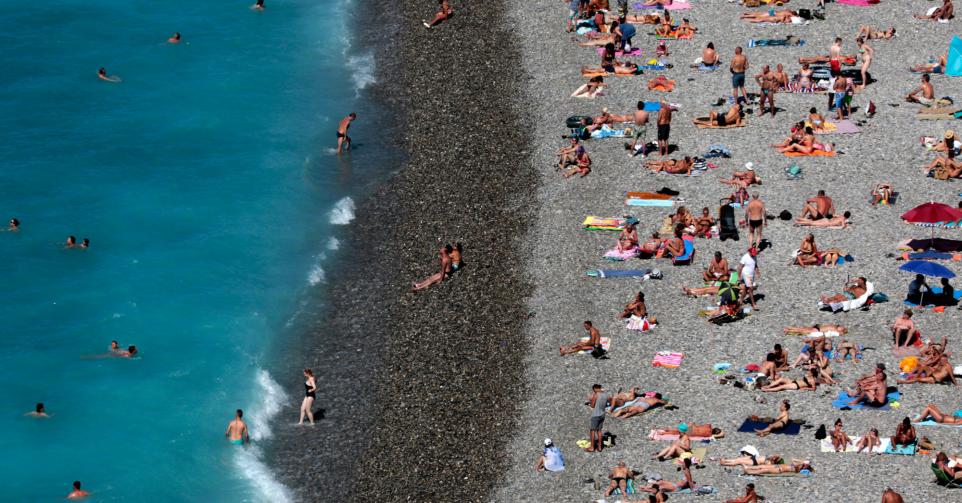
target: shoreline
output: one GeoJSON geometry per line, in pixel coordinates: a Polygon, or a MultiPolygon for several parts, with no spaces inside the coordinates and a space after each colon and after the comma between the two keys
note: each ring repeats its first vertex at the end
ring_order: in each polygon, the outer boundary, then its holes
{"type": "MultiPolygon", "coordinates": [[[[319,387],[315,409],[324,408],[327,415],[312,428],[277,426],[269,451],[269,464],[296,499],[313,501],[378,500],[450,501],[484,499],[509,460],[503,445],[512,432],[514,415],[524,388],[522,363],[527,344],[518,336],[526,315],[525,300],[531,289],[524,273],[525,242],[537,176],[524,160],[528,146],[526,134],[496,135],[498,131],[526,131],[516,101],[520,81],[495,76],[516,74],[520,55],[512,33],[496,28],[507,25],[504,0],[459,7],[455,18],[430,31],[423,28],[419,19],[433,15],[433,6],[409,0],[398,3],[383,1],[357,6],[358,10],[386,12],[394,25],[361,36],[376,52],[378,80],[369,90],[373,99],[396,117],[395,141],[407,157],[401,170],[359,205],[324,294],[326,313],[292,356],[274,370],[290,390],[301,386],[293,379],[304,365],[314,367],[319,387]],[[437,247],[456,240],[464,243],[466,268],[445,282],[419,294],[407,292],[411,281],[431,274],[437,266],[437,247]]],[[[293,399],[277,417],[296,417],[299,399],[293,399]]]]}

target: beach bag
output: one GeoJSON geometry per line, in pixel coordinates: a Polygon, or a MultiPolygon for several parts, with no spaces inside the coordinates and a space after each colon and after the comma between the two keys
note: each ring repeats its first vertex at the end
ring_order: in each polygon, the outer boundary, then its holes
{"type": "Polygon", "coordinates": [[[811,10],[807,9],[798,9],[798,16],[802,18],[807,20],[811,20],[813,18],[811,10]]]}
{"type": "Polygon", "coordinates": [[[802,178],[802,170],[797,164],[792,164],[785,169],[786,174],[789,179],[798,179],[802,178]]]}
{"type": "Polygon", "coordinates": [[[757,7],[761,4],[760,0],[744,0],[743,4],[747,7],[757,7]]]}
{"type": "Polygon", "coordinates": [[[601,345],[596,345],[592,350],[590,354],[593,357],[597,359],[602,357],[604,356],[606,352],[605,351],[601,345]]]}
{"type": "Polygon", "coordinates": [[[696,488],[694,492],[697,494],[707,495],[712,494],[716,491],[715,490],[712,486],[708,485],[703,485],[705,486],[700,486],[696,488]]]}
{"type": "Polygon", "coordinates": [[[901,372],[908,373],[913,372],[918,366],[919,358],[915,356],[909,356],[902,359],[899,363],[899,367],[901,372]]]}
{"type": "Polygon", "coordinates": [[[815,433],[815,439],[818,440],[822,440],[826,438],[827,438],[827,433],[825,424],[821,424],[815,433]]]}

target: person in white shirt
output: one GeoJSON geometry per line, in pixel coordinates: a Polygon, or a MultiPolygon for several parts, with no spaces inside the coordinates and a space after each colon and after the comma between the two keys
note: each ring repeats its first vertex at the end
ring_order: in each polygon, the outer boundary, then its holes
{"type": "Polygon", "coordinates": [[[551,439],[547,438],[544,441],[544,446],[543,453],[538,462],[536,468],[539,472],[544,471],[559,472],[565,470],[563,457],[559,448],[554,445],[551,439]]]}
{"type": "Polygon", "coordinates": [[[741,301],[743,304],[747,296],[753,310],[757,310],[754,297],[754,289],[757,284],[757,279],[760,272],[755,258],[758,253],[758,249],[752,246],[740,259],[738,267],[738,274],[739,280],[742,284],[740,289],[741,297],[741,301]]]}

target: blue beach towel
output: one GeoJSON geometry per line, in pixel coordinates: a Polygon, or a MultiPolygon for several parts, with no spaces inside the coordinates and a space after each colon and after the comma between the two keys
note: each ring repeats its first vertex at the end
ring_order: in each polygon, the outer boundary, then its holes
{"type": "MultiPolygon", "coordinates": [[[[760,421],[753,421],[747,418],[738,429],[737,432],[748,433],[755,433],[756,429],[760,430],[768,427],[769,423],[765,423],[760,421]]],[[[797,435],[801,432],[801,424],[792,422],[787,425],[783,428],[772,432],[772,434],[797,435]]]]}
{"type": "Polygon", "coordinates": [[[602,278],[642,278],[651,273],[651,269],[636,269],[622,270],[600,269],[591,269],[586,272],[587,276],[602,278]]]}
{"type": "Polygon", "coordinates": [[[925,421],[912,423],[919,426],[937,426],[957,428],[962,428],[962,425],[958,425],[944,424],[938,423],[930,419],[925,421]]]}
{"type": "Polygon", "coordinates": [[[902,397],[898,391],[893,391],[886,394],[886,402],[884,405],[877,407],[872,406],[861,403],[853,406],[847,405],[855,398],[850,396],[844,391],[840,391],[838,396],[839,397],[832,401],[832,405],[837,409],[844,410],[855,410],[869,408],[867,409],[880,410],[891,410],[890,403],[898,400],[902,397]]]}
{"type": "Polygon", "coordinates": [[[884,450],[885,454],[902,455],[915,455],[916,449],[916,444],[912,444],[908,445],[902,445],[898,446],[891,444],[884,450]]]}
{"type": "Polygon", "coordinates": [[[674,205],[674,201],[670,200],[644,199],[636,199],[632,198],[625,201],[628,206],[651,207],[671,207],[674,205]]]}
{"type": "MultiPolygon", "coordinates": [[[[937,307],[933,304],[927,304],[924,306],[920,306],[907,300],[903,300],[904,304],[911,307],[921,307],[928,308],[937,307]]],[[[930,292],[934,295],[938,295],[942,293],[941,287],[932,287],[930,292]]],[[[957,300],[962,300],[962,290],[954,291],[954,298],[957,300]]]]}
{"type": "Polygon", "coordinates": [[[946,76],[957,77],[962,76],[962,38],[955,36],[951,42],[949,47],[947,59],[947,66],[944,72],[946,76]]]}

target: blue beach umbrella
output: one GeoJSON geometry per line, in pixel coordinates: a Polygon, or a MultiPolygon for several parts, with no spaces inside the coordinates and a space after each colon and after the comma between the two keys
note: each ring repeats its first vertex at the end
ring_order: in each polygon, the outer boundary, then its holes
{"type": "Polygon", "coordinates": [[[919,274],[930,277],[947,278],[952,279],[957,275],[941,264],[935,263],[935,262],[920,260],[914,260],[905,263],[898,269],[902,271],[919,274]]]}

